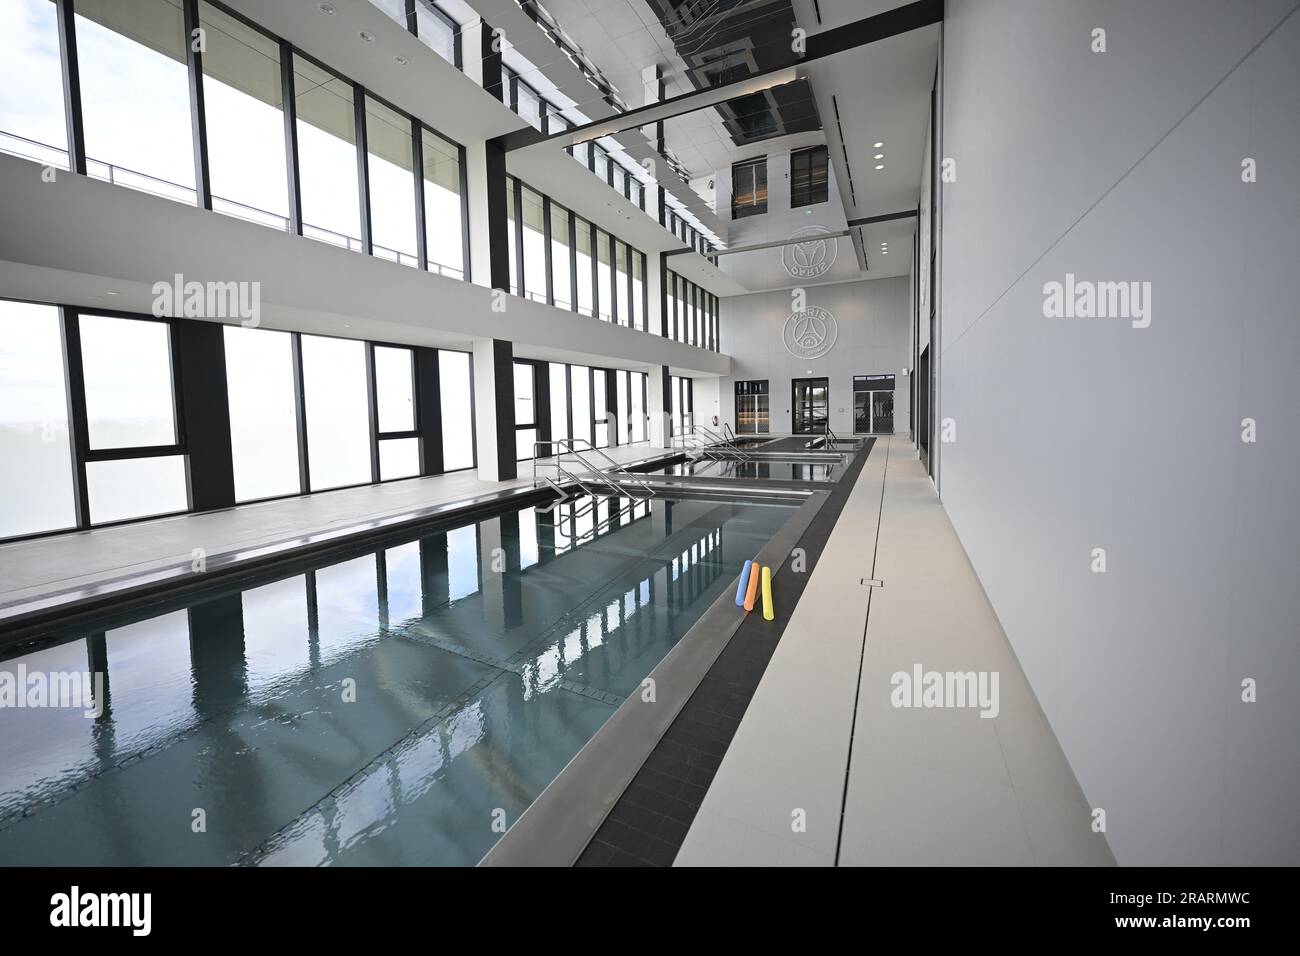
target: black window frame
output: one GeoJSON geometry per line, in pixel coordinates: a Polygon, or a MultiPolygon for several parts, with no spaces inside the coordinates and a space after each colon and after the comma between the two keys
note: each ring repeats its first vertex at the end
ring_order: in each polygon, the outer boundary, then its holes
{"type": "Polygon", "coordinates": [[[790,152],[790,205],[792,209],[825,203],[829,198],[829,155],[827,145],[821,144],[790,152]],[[819,169],[821,174],[820,183],[815,179],[819,169]]]}
{"type": "Polygon", "coordinates": [[[764,214],[768,211],[768,157],[765,155],[733,163],[731,171],[731,212],[733,220],[764,214]],[[754,197],[753,202],[742,205],[737,202],[739,180],[738,176],[746,170],[752,170],[750,194],[754,197]],[[762,169],[762,202],[759,202],[758,170],[762,169]]]}

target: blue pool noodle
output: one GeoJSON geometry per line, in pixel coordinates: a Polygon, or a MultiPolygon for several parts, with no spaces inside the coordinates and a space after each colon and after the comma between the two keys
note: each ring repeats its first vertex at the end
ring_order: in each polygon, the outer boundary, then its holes
{"type": "Polygon", "coordinates": [[[737,589],[735,602],[737,606],[743,607],[745,603],[748,584],[748,580],[753,564],[752,560],[747,559],[744,564],[740,577],[737,589]]]}

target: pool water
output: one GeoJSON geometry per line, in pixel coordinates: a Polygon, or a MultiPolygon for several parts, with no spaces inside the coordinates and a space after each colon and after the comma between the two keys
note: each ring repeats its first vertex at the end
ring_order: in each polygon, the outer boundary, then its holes
{"type": "Polygon", "coordinates": [[[578,501],[545,516],[530,508],[402,540],[288,577],[259,579],[192,603],[157,608],[87,626],[69,639],[0,660],[0,677],[107,672],[102,695],[64,707],[0,707],[0,864],[470,865],[477,862],[711,604],[793,511],[793,505],[655,499],[601,525],[614,511],[607,501],[594,516],[578,501]],[[80,705],[102,705],[102,714],[89,718],[80,705]]]}
{"type": "Polygon", "coordinates": [[[720,460],[701,458],[694,461],[687,461],[667,467],[662,473],[668,475],[714,478],[774,479],[828,482],[833,481],[836,465],[830,462],[804,462],[754,459],[748,460],[720,460]]]}

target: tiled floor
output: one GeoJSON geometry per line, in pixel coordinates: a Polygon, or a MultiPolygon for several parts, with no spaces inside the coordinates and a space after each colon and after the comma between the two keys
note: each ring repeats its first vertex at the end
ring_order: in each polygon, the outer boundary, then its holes
{"type": "Polygon", "coordinates": [[[887,442],[889,454],[864,469],[675,861],[679,865],[883,865],[972,864],[1113,865],[1104,836],[1092,833],[1090,809],[910,444],[897,436],[887,442]],[[998,674],[997,715],[985,718],[976,708],[894,707],[895,674],[911,674],[917,664],[929,671],[998,674]],[[863,578],[883,581],[883,587],[862,587],[863,578]]]}

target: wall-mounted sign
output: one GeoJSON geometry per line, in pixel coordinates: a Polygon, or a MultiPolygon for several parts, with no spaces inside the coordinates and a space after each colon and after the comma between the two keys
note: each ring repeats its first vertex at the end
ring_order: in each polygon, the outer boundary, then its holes
{"type": "Polygon", "coordinates": [[[783,342],[788,352],[797,358],[805,360],[817,359],[828,353],[835,344],[838,331],[836,320],[831,312],[821,307],[809,306],[802,311],[792,313],[786,320],[783,330],[783,342]]]}
{"type": "Polygon", "coordinates": [[[831,230],[823,226],[810,226],[798,230],[791,239],[799,240],[782,247],[782,262],[788,273],[794,278],[803,279],[817,278],[827,273],[835,263],[838,251],[838,238],[828,236],[831,230]]]}

